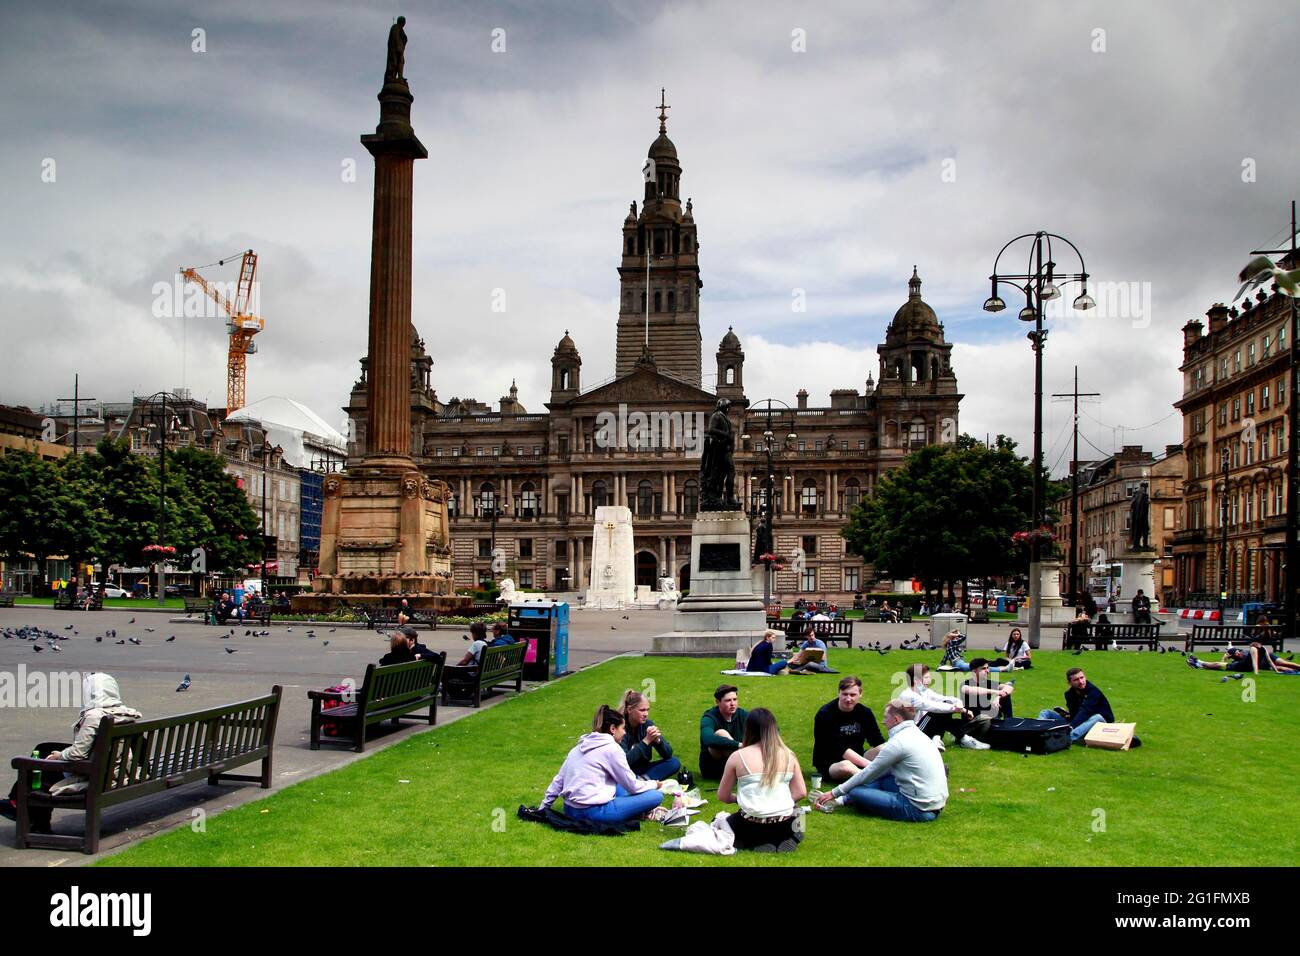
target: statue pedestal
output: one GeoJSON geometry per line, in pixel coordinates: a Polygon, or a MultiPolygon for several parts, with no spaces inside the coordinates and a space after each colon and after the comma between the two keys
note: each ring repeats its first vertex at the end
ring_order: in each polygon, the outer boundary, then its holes
{"type": "Polygon", "coordinates": [[[622,609],[636,601],[634,561],[634,538],[631,511],[625,506],[601,506],[596,509],[590,570],[590,583],[584,607],[598,609],[622,609]]]}
{"type": "MultiPolygon", "coordinates": [[[[1060,578],[1062,563],[1059,559],[1049,558],[1031,566],[1031,576],[1036,568],[1038,572],[1038,599],[1041,605],[1040,616],[1040,627],[1057,627],[1071,622],[1076,618],[1074,609],[1065,605],[1060,592],[1060,578]]],[[[1022,604],[1018,612],[1017,623],[1023,627],[1030,623],[1031,609],[1022,604]]]]}
{"type": "Polygon", "coordinates": [[[1125,550],[1118,557],[1121,567],[1120,589],[1116,602],[1117,613],[1132,615],[1132,599],[1140,588],[1150,599],[1154,591],[1154,565],[1156,558],[1156,551],[1150,547],[1125,550]]]}
{"type": "Polygon", "coordinates": [[[654,638],[651,654],[734,658],[736,650],[752,646],[766,630],[765,612],[761,597],[755,593],[750,560],[750,523],[743,511],[699,512],[692,525],[690,595],[678,602],[673,620],[673,631],[654,638]]]}

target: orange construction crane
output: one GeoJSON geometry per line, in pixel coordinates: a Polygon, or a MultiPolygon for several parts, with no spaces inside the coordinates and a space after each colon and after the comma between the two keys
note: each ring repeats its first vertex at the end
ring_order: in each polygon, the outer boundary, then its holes
{"type": "MultiPolygon", "coordinates": [[[[257,255],[251,249],[243,252],[238,283],[233,303],[197,272],[195,268],[181,268],[180,275],[186,280],[194,283],[204,290],[226,313],[229,338],[227,378],[227,412],[233,412],[246,404],[246,355],[257,353],[253,337],[264,328],[264,320],[248,311],[252,303],[253,284],[257,265],[257,255]]],[[[218,261],[214,265],[224,265],[232,256],[218,261]]]]}

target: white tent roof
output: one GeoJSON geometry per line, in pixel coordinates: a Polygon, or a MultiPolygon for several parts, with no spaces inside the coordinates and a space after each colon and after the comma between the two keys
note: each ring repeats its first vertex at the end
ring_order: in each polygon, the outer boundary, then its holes
{"type": "Polygon", "coordinates": [[[271,396],[250,404],[229,414],[226,420],[258,422],[265,428],[271,441],[283,448],[285,460],[294,467],[309,467],[312,455],[306,451],[305,445],[326,449],[342,457],[346,456],[347,446],[345,437],[302,403],[282,396],[271,396]]]}

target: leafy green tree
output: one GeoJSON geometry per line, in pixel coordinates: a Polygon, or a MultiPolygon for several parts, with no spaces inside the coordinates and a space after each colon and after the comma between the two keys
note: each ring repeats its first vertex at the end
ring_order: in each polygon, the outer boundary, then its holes
{"type": "Polygon", "coordinates": [[[184,448],[168,455],[168,471],[169,487],[175,474],[185,489],[184,505],[178,509],[177,538],[167,542],[188,553],[194,547],[206,548],[208,569],[226,571],[241,568],[260,557],[261,538],[260,519],[233,476],[226,472],[221,458],[196,448],[184,448]]]}
{"type": "Polygon", "coordinates": [[[20,559],[30,555],[36,559],[37,577],[35,583],[38,588],[42,585],[46,558],[53,552],[48,549],[47,519],[54,509],[53,500],[57,472],[54,464],[28,452],[19,451],[0,458],[0,554],[9,559],[20,559]]]}
{"type": "Polygon", "coordinates": [[[74,569],[81,568],[87,560],[100,558],[106,539],[105,530],[110,517],[99,488],[99,470],[90,456],[73,455],[63,458],[53,467],[51,491],[44,518],[44,546],[46,553],[67,555],[74,569]]]}
{"type": "Polygon", "coordinates": [[[156,465],[151,459],[131,453],[129,442],[105,437],[97,446],[98,454],[91,459],[97,467],[97,488],[108,516],[104,525],[104,543],[100,557],[105,565],[118,564],[129,567],[141,565],[143,546],[156,542],[159,501],[159,487],[156,465]]]}

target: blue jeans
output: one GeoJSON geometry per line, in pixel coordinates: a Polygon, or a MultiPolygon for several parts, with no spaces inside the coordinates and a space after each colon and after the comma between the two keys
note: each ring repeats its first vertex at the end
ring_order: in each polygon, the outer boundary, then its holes
{"type": "MultiPolygon", "coordinates": [[[[1102,714],[1095,714],[1077,726],[1071,729],[1070,734],[1072,743],[1081,740],[1096,724],[1104,722],[1102,714]]],[[[1039,713],[1039,720],[1050,720],[1058,722],[1064,721],[1061,715],[1050,709],[1045,709],[1039,713]]]]}
{"type": "Polygon", "coordinates": [[[849,803],[861,813],[902,822],[931,822],[939,816],[936,812],[921,810],[899,791],[895,777],[890,773],[882,777],[849,791],[846,796],[849,803]]]}
{"type": "Polygon", "coordinates": [[[675,756],[651,763],[648,768],[638,775],[651,780],[665,780],[676,775],[681,769],[681,762],[675,756]]]}
{"type": "Polygon", "coordinates": [[[775,660],[768,668],[768,674],[775,675],[788,666],[788,660],[775,660]]]}
{"type": "Polygon", "coordinates": [[[621,786],[616,785],[614,798],[607,803],[590,807],[582,807],[565,805],[564,813],[572,818],[590,820],[606,823],[617,823],[636,819],[661,804],[663,799],[663,793],[656,788],[639,794],[631,795],[621,786]]]}

